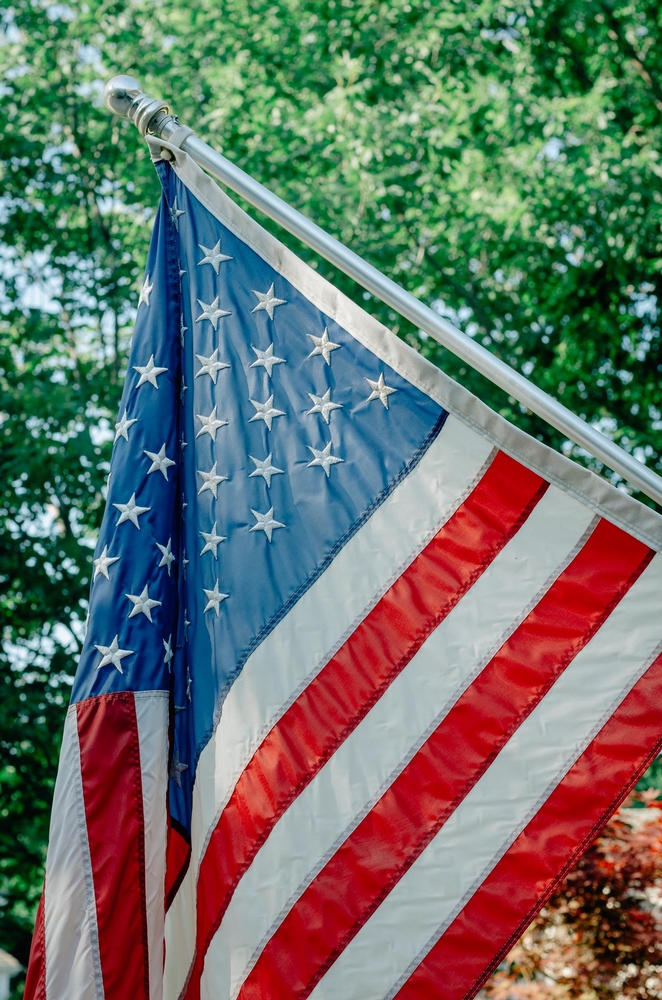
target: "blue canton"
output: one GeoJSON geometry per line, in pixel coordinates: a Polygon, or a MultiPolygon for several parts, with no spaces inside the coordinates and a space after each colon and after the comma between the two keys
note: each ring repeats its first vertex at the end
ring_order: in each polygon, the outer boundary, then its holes
{"type": "Polygon", "coordinates": [[[106,510],[95,555],[88,631],[71,699],[75,701],[115,690],[170,690],[173,718],[170,812],[173,822],[186,834],[190,829],[191,793],[198,756],[213,732],[225,695],[252,652],[318,577],[344,545],[417,462],[442,428],[446,412],[354,339],[205,209],[180,181],[167,163],[157,165],[164,192],[152,238],[116,430],[106,510]]]}

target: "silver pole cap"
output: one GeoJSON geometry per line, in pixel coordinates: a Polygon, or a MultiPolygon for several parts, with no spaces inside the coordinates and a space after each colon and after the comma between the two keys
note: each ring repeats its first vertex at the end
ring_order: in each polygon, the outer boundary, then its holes
{"type": "Polygon", "coordinates": [[[150,127],[157,115],[161,119],[163,115],[169,113],[169,107],[167,103],[161,100],[150,97],[143,92],[138,81],[127,75],[120,75],[111,79],[104,88],[104,102],[109,111],[122,117],[126,117],[133,121],[143,136],[150,132],[150,127]]]}

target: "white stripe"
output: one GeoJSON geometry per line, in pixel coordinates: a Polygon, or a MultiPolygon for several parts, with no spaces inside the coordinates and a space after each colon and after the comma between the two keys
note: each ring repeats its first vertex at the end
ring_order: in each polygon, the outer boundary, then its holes
{"type": "Polygon", "coordinates": [[[169,694],[165,691],[151,692],[134,692],[135,707],[139,740],[144,822],[146,911],[148,930],[150,1000],[160,1000],[162,992],[166,837],[167,830],[166,805],[168,778],[168,752],[169,694]]]}
{"type": "Polygon", "coordinates": [[[310,1000],[382,1000],[423,956],[438,929],[453,918],[523,827],[528,823],[555,786],[606,721],[655,654],[662,640],[662,623],[657,612],[662,584],[662,557],[656,557],[591,641],[584,647],[523,724],[432,841],[314,989],[310,1000]]]}
{"type": "Polygon", "coordinates": [[[174,1000],[179,995],[193,955],[195,932],[195,884],[197,869],[207,838],[246,764],[282,711],[336,651],[377,600],[446,521],[474,484],[492,450],[488,441],[451,416],[442,431],[410,475],[395,490],[345,546],[324,573],[251,656],[228,694],[216,732],[202,754],[197,769],[192,818],[192,860],[187,874],[166,919],[166,956],[165,997],[174,1000]]]}
{"type": "Polygon", "coordinates": [[[207,955],[201,996],[220,995],[234,997],[251,966],[250,957],[271,934],[280,914],[290,906],[349,831],[381,795],[399,769],[443,717],[486,662],[573,556],[595,515],[584,506],[552,486],[527,521],[428,639],[378,702],[278,822],[238,886],[223,921],[207,955]]]}
{"type": "Polygon", "coordinates": [[[46,975],[46,1000],[103,1000],[104,994],[98,945],[98,933],[87,831],[84,808],[76,709],[72,705],[66,717],[51,819],[45,881],[44,912],[46,975]]]}

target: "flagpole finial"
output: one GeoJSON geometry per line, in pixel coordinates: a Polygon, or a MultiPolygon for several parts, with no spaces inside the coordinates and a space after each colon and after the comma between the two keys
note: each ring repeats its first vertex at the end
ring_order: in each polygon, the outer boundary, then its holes
{"type": "Polygon", "coordinates": [[[134,123],[142,135],[153,134],[161,134],[165,118],[171,118],[168,104],[160,99],[150,97],[142,91],[140,84],[135,78],[127,75],[119,75],[109,80],[104,89],[104,102],[109,111],[122,117],[126,117],[134,123]]]}

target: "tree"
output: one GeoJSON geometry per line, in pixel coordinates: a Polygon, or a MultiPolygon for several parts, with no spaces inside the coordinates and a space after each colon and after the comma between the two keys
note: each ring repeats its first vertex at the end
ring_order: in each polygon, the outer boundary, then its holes
{"type": "MultiPolygon", "coordinates": [[[[652,465],[660,464],[662,420],[658,388],[661,357],[657,304],[662,270],[660,131],[660,25],[652,0],[547,0],[420,0],[250,0],[164,0],[146,6],[132,0],[89,0],[45,6],[35,0],[17,0],[2,12],[0,112],[8,126],[0,135],[0,442],[0,677],[2,688],[0,759],[0,938],[24,962],[39,885],[61,724],[85,619],[91,550],[101,514],[110,443],[139,279],[159,190],[144,146],[131,125],[111,119],[100,104],[103,82],[115,72],[134,71],[149,92],[171,96],[178,114],[212,144],[499,355],[652,465]]],[[[601,471],[598,465],[287,235],[277,234],[413,345],[515,422],[601,471]]]]}

